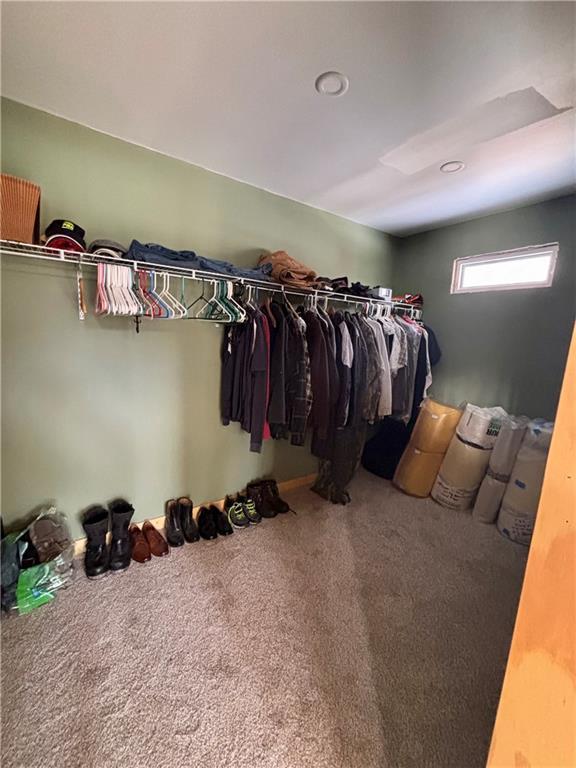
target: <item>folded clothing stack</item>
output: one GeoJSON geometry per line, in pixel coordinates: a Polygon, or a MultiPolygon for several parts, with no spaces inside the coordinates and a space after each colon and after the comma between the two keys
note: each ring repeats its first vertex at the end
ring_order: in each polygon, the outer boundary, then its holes
{"type": "Polygon", "coordinates": [[[269,254],[263,254],[258,261],[258,268],[263,269],[267,269],[271,277],[278,282],[290,287],[297,288],[312,289],[322,289],[327,285],[318,276],[314,270],[293,258],[284,251],[277,251],[269,254]]]}
{"type": "Polygon", "coordinates": [[[219,273],[231,277],[249,278],[261,280],[270,280],[270,267],[264,264],[260,267],[255,268],[241,267],[222,260],[210,259],[199,255],[192,251],[176,251],[154,243],[143,244],[136,240],[133,240],[126,255],[129,260],[145,263],[151,263],[219,273]]]}

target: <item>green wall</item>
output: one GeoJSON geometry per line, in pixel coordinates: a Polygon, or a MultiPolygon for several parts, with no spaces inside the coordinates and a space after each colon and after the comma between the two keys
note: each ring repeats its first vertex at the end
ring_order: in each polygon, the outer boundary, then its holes
{"type": "MultiPolygon", "coordinates": [[[[3,257],[2,270],[2,512],[5,523],[19,518],[43,500],[53,498],[72,519],[74,535],[80,536],[79,512],[88,505],[124,495],[135,503],[137,520],[160,516],[166,499],[189,492],[196,503],[217,498],[242,487],[249,480],[269,472],[282,480],[314,472],[316,464],[307,449],[269,441],[260,456],[249,452],[248,437],[237,425],[220,426],[218,402],[220,329],[207,323],[150,321],[138,336],[130,319],[89,317],[83,324],[77,318],[75,272],[72,268],[3,257]]],[[[128,244],[133,237],[177,248],[189,247],[204,255],[253,266],[261,251],[282,249],[326,275],[343,275],[372,284],[390,284],[393,239],[379,232],[6,100],[2,102],[2,171],[38,182],[42,189],[42,226],[57,218],[70,218],[86,229],[88,240],[105,236],[128,244]]]]}
{"type": "MultiPolygon", "coordinates": [[[[398,239],[3,99],[2,106],[2,171],[39,182],[42,188],[42,223],[67,216],[86,228],[88,240],[105,236],[127,243],[134,237],[252,266],[262,250],[282,248],[324,274],[392,286],[396,292],[421,291],[425,297],[425,318],[437,333],[444,357],[435,371],[433,395],[450,403],[468,400],[482,405],[501,404],[510,411],[553,419],[574,315],[576,241],[574,227],[575,197],[566,197],[405,238],[398,239]],[[451,296],[450,287],[452,264],[455,257],[559,240],[560,252],[554,285],[548,289],[451,296]]],[[[259,456],[248,452],[248,437],[236,425],[221,427],[218,409],[220,327],[190,322],[148,321],[138,336],[130,319],[90,317],[82,323],[77,318],[75,274],[72,268],[2,257],[2,511],[5,522],[15,521],[45,499],[55,499],[72,520],[74,535],[81,535],[79,513],[86,505],[124,495],[135,503],[138,520],[161,515],[165,499],[189,492],[196,503],[220,497],[243,486],[250,479],[269,472],[281,480],[314,472],[316,465],[308,450],[270,441],[259,456]]]]}
{"type": "Polygon", "coordinates": [[[465,400],[481,405],[501,405],[511,412],[554,419],[574,317],[575,301],[576,223],[576,196],[567,196],[547,202],[477,219],[431,231],[400,240],[394,266],[393,283],[395,291],[423,292],[425,302],[425,319],[437,334],[444,356],[434,372],[433,395],[444,401],[457,404],[465,400]],[[453,259],[460,257],[556,241],[560,244],[555,278],[551,288],[454,295],[450,294],[453,259]]]}

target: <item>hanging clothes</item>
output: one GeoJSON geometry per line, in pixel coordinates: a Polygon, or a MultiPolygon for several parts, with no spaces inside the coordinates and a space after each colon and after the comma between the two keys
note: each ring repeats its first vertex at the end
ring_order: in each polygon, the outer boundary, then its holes
{"type": "Polygon", "coordinates": [[[349,330],[344,319],[344,315],[339,311],[332,315],[331,319],[335,329],[336,362],[339,380],[339,390],[335,413],[335,424],[336,428],[345,426],[348,420],[352,381],[352,368],[354,360],[354,352],[349,330]]]}
{"type": "MultiPolygon", "coordinates": [[[[416,392],[412,408],[411,417],[408,423],[394,418],[388,417],[383,420],[379,426],[378,430],[365,445],[362,456],[362,465],[370,472],[386,479],[392,479],[402,455],[409,441],[411,433],[415,423],[419,407],[419,390],[416,384],[416,392]]],[[[427,326],[423,326],[427,361],[432,369],[439,361],[442,354],[433,330],[427,326]]],[[[424,397],[431,380],[431,374],[426,370],[424,377],[424,397]]],[[[422,373],[418,374],[417,366],[417,378],[422,381],[422,373]]],[[[424,370],[421,366],[420,371],[424,370]]]]}
{"type": "Polygon", "coordinates": [[[342,503],[349,500],[346,488],[360,460],[367,426],[393,416],[405,428],[413,419],[430,383],[431,357],[429,348],[431,333],[408,319],[337,310],[326,311],[313,305],[295,310],[288,301],[265,301],[261,308],[247,307],[247,322],[225,327],[222,347],[221,414],[223,425],[236,421],[250,434],[250,449],[259,453],[266,438],[289,439],[293,445],[304,446],[307,433],[311,433],[310,451],[321,460],[319,477],[314,489],[327,498],[342,503]]]}
{"type": "Polygon", "coordinates": [[[246,322],[240,325],[225,327],[221,353],[221,378],[220,395],[221,419],[223,426],[238,421],[243,430],[251,434],[250,451],[260,452],[263,441],[271,436],[267,418],[270,390],[270,329],[266,318],[263,313],[257,310],[249,310],[246,322]]]}
{"type": "Polygon", "coordinates": [[[270,382],[270,397],[268,411],[268,419],[272,436],[281,436],[287,424],[286,391],[286,370],[288,335],[288,322],[279,306],[271,303],[269,307],[271,315],[274,319],[275,324],[271,329],[270,382]]]}

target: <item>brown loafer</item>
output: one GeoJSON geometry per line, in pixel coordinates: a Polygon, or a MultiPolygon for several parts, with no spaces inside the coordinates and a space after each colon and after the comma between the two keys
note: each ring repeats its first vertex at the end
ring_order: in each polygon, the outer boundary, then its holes
{"type": "Polygon", "coordinates": [[[145,521],[142,530],[146,539],[150,552],[157,557],[162,557],[168,555],[169,549],[167,542],[156,528],[149,521],[145,521]]]}
{"type": "Polygon", "coordinates": [[[142,530],[137,525],[133,524],[129,526],[129,533],[131,545],[131,555],[133,560],[140,563],[143,563],[151,560],[151,554],[148,542],[142,530]]]}

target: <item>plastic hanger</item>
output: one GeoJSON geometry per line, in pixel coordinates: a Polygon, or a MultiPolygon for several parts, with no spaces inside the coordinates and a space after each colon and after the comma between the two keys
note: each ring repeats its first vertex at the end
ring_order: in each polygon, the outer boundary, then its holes
{"type": "Polygon", "coordinates": [[[168,309],[170,319],[181,319],[187,314],[187,310],[170,291],[170,275],[165,272],[161,273],[163,283],[162,288],[159,294],[159,298],[161,299],[168,309]]]}
{"type": "Polygon", "coordinates": [[[170,308],[162,299],[159,294],[157,287],[157,274],[154,270],[149,273],[150,284],[149,293],[151,294],[158,306],[160,311],[159,318],[166,319],[170,318],[171,314],[170,308]]]}
{"type": "Polygon", "coordinates": [[[226,281],[226,285],[227,297],[230,304],[236,309],[237,315],[237,322],[241,323],[246,321],[247,314],[243,307],[238,303],[234,297],[234,287],[232,281],[226,281]]]}
{"type": "Polygon", "coordinates": [[[106,293],[104,287],[104,263],[97,263],[97,282],[96,305],[95,310],[96,314],[108,314],[108,305],[106,293]]]}
{"type": "Polygon", "coordinates": [[[154,317],[154,306],[146,291],[146,284],[147,276],[145,270],[138,270],[136,274],[137,284],[137,292],[143,307],[143,315],[149,317],[154,317]]]}
{"type": "Polygon", "coordinates": [[[224,305],[218,297],[219,283],[218,279],[213,281],[213,294],[205,305],[196,313],[195,318],[201,320],[205,320],[217,322],[234,322],[234,317],[224,305]]]}
{"type": "Polygon", "coordinates": [[[209,303],[204,294],[206,284],[204,280],[202,280],[202,290],[201,295],[196,298],[191,304],[187,306],[188,314],[188,319],[194,319],[196,316],[196,314],[190,314],[190,310],[199,302],[202,302],[202,308],[206,306],[209,303]]]}

